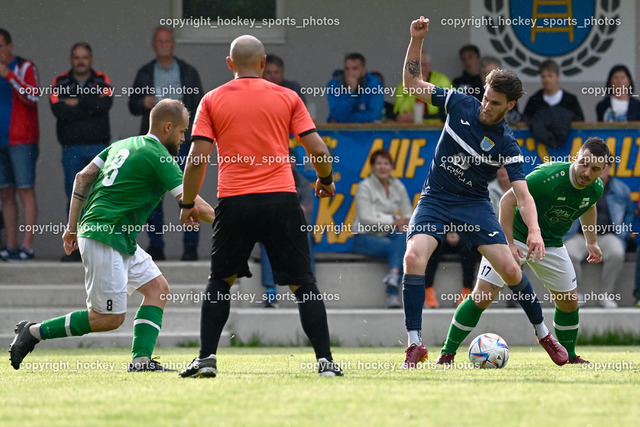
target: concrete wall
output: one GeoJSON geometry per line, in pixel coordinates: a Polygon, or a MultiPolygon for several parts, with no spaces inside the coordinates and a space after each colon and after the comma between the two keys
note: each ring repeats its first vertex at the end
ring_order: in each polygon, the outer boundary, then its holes
{"type": "MultiPolygon", "coordinates": [[[[64,1],[24,0],[20,1],[3,1],[0,5],[0,27],[8,29],[13,36],[15,54],[34,60],[39,69],[41,86],[50,85],[56,75],[69,69],[69,49],[76,41],[88,41],[94,49],[94,68],[108,74],[117,93],[122,88],[131,85],[138,67],[154,58],[150,43],[152,31],[161,18],[171,17],[173,2],[169,0],[109,1],[64,1]]],[[[386,0],[326,1],[302,1],[284,0],[286,15],[299,18],[308,16],[338,18],[341,25],[300,29],[287,27],[285,44],[267,44],[267,50],[283,57],[286,64],[286,76],[306,86],[324,86],[335,68],[341,68],[344,53],[358,50],[367,58],[369,70],[379,70],[385,75],[388,86],[395,86],[401,79],[402,63],[409,38],[408,23],[421,14],[434,17],[453,17],[469,15],[469,1],[446,2],[417,0],[394,2],[386,0]]],[[[46,99],[40,101],[41,150],[37,170],[37,195],[40,208],[38,224],[66,223],[66,205],[60,161],[61,151],[55,135],[55,121],[46,99]]],[[[206,91],[227,81],[231,77],[224,60],[228,50],[227,44],[177,44],[176,55],[197,67],[206,91]]],[[[471,42],[468,29],[434,26],[424,45],[432,54],[433,68],[453,78],[462,72],[456,52],[460,46],[471,42]]],[[[140,119],[129,114],[126,97],[116,98],[111,112],[112,134],[114,140],[139,133],[140,119]]],[[[38,259],[57,259],[62,253],[59,234],[47,233],[36,237],[35,244],[38,259]]],[[[317,97],[308,100],[315,105],[317,121],[322,122],[327,118],[328,110],[325,98],[317,97]]],[[[581,101],[588,121],[596,120],[594,110],[597,99],[584,97],[581,101]]],[[[172,239],[180,239],[180,234],[168,235],[168,255],[174,259],[181,254],[181,243],[171,244],[172,239]]],[[[203,194],[210,201],[214,201],[214,180],[209,176],[203,194]]],[[[600,81],[563,85],[576,94],[584,84],[601,84],[604,77],[600,81]]],[[[170,200],[165,202],[168,217],[175,221],[177,209],[170,200]]],[[[207,231],[200,246],[200,256],[206,255],[209,236],[207,231]]],[[[530,84],[525,88],[530,95],[540,88],[539,84],[530,84]]],[[[140,243],[146,246],[146,236],[141,236],[140,243]]],[[[628,25],[640,20],[635,16],[628,25]]]]}

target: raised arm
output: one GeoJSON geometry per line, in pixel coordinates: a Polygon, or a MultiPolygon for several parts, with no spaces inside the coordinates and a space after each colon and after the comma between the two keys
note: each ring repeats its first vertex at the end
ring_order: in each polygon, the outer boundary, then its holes
{"type": "Polygon", "coordinates": [[[421,53],[423,40],[428,31],[429,20],[421,16],[419,19],[412,21],[410,29],[411,39],[404,62],[403,71],[403,86],[413,95],[427,103],[432,104],[431,100],[431,96],[435,88],[433,84],[424,81],[421,72],[421,53]]]}

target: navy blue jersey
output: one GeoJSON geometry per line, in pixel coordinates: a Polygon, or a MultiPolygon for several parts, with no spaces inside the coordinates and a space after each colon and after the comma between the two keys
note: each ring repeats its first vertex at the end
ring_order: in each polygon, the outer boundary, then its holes
{"type": "Polygon", "coordinates": [[[496,177],[497,169],[504,164],[511,182],[525,179],[523,163],[524,159],[511,130],[504,120],[492,126],[483,125],[478,118],[481,107],[480,102],[475,98],[454,90],[444,89],[436,87],[432,97],[432,104],[444,109],[448,115],[430,166],[430,170],[423,187],[422,194],[444,200],[468,200],[489,199],[488,182],[496,177]]]}

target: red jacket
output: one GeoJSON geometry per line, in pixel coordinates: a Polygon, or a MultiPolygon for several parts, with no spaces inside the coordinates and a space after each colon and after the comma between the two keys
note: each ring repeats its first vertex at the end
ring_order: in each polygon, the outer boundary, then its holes
{"type": "Polygon", "coordinates": [[[0,112],[4,117],[0,119],[5,121],[9,118],[8,140],[6,135],[0,135],[0,145],[14,145],[18,145],[39,142],[39,137],[38,116],[37,103],[40,93],[38,74],[37,69],[34,63],[30,61],[16,56],[9,66],[9,73],[6,79],[12,89],[12,94],[11,107],[0,112]]]}

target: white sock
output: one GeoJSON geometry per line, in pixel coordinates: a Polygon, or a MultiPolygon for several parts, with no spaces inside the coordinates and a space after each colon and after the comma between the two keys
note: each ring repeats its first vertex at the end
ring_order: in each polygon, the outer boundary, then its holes
{"type": "Polygon", "coordinates": [[[411,330],[413,331],[408,331],[408,335],[409,347],[413,344],[419,345],[422,343],[421,336],[421,331],[417,330],[411,330]]]}
{"type": "Polygon", "coordinates": [[[29,327],[29,331],[32,336],[39,340],[42,340],[40,333],[40,324],[34,324],[36,325],[32,325],[29,327]]]}
{"type": "Polygon", "coordinates": [[[545,337],[549,334],[549,331],[546,326],[544,322],[541,323],[532,325],[534,326],[535,333],[538,338],[541,339],[545,337]]]}

